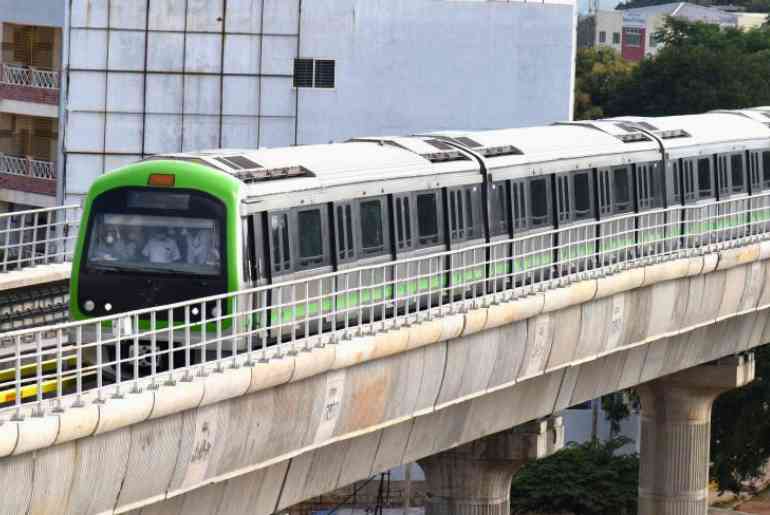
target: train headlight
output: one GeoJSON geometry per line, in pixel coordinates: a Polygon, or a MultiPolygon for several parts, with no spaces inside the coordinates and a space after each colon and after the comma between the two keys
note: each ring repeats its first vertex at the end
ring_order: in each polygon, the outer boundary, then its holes
{"type": "Polygon", "coordinates": [[[215,307],[211,309],[211,316],[213,317],[217,317],[220,315],[220,311],[218,307],[215,307]]]}
{"type": "Polygon", "coordinates": [[[112,310],[112,304],[110,303],[106,303],[104,306],[105,311],[109,311],[108,312],[112,310]]]}
{"type": "Polygon", "coordinates": [[[90,300],[86,300],[83,305],[86,312],[91,312],[95,309],[95,305],[94,301],[90,300]]]}

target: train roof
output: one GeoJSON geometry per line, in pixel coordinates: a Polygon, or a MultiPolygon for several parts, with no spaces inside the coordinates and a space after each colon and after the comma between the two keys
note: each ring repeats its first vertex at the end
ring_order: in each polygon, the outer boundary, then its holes
{"type": "Polygon", "coordinates": [[[637,130],[623,130],[615,124],[587,123],[565,123],[537,127],[480,131],[451,131],[436,133],[483,155],[488,169],[494,179],[554,173],[587,168],[619,165],[634,161],[660,160],[658,144],[637,130]],[[488,149],[502,149],[513,146],[517,151],[488,155],[488,149]]]}
{"type": "Polygon", "coordinates": [[[339,186],[354,185],[359,188],[367,183],[378,182],[378,188],[371,188],[369,194],[385,192],[379,183],[403,180],[413,184],[423,182],[425,189],[437,186],[436,176],[442,176],[441,185],[464,184],[482,181],[479,164],[471,154],[455,148],[447,148],[443,142],[426,138],[371,138],[342,143],[259,149],[258,150],[220,149],[155,156],[151,159],[177,159],[197,162],[234,176],[246,184],[245,196],[246,200],[280,194],[327,189],[339,186]]]}
{"type": "Polygon", "coordinates": [[[732,113],[714,112],[704,114],[658,117],[625,117],[614,119],[631,123],[661,138],[662,143],[671,158],[679,158],[702,154],[737,151],[755,148],[766,148],[770,139],[770,128],[747,117],[736,116],[732,113]]]}
{"type": "Polygon", "coordinates": [[[768,126],[770,128],[770,110],[766,111],[759,109],[737,109],[733,110],[717,110],[712,112],[719,113],[727,113],[742,116],[753,120],[768,126]]]}

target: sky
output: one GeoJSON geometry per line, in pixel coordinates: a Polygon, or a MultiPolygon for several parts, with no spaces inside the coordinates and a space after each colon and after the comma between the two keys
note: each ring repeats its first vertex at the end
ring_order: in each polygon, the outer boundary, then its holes
{"type": "MultiPolygon", "coordinates": [[[[611,10],[615,8],[619,2],[618,0],[599,0],[599,8],[602,10],[611,10]]],[[[578,6],[580,14],[584,14],[588,12],[589,0],[578,0],[578,6]]]]}

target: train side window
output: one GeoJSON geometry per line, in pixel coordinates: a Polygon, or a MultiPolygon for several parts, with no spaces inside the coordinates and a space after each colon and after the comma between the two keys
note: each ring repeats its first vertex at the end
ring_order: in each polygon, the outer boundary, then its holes
{"type": "Polygon", "coordinates": [[[597,172],[599,185],[598,190],[599,197],[598,201],[599,207],[599,212],[600,216],[612,214],[613,206],[611,188],[611,172],[607,169],[602,169],[597,172]]]}
{"type": "Polygon", "coordinates": [[[682,202],[682,184],[681,163],[677,161],[672,163],[673,181],[673,202],[679,204],[682,202]]]}
{"type": "Polygon", "coordinates": [[[384,203],[382,199],[362,200],[359,205],[360,216],[361,251],[363,255],[370,256],[382,254],[386,252],[386,225],[384,222],[384,203]]]}
{"type": "Polygon", "coordinates": [[[327,254],[324,247],[324,235],[329,233],[325,230],[324,218],[321,208],[302,209],[297,211],[297,227],[298,247],[297,269],[305,269],[320,266],[328,264],[327,254]]]}
{"type": "Polygon", "coordinates": [[[729,164],[728,157],[720,155],[716,156],[717,188],[720,197],[728,197],[731,193],[729,164]]]}
{"type": "Polygon", "coordinates": [[[442,239],[439,212],[440,207],[438,197],[435,192],[426,192],[416,194],[418,241],[421,246],[428,246],[440,243],[442,239]]]}
{"type": "MultiPolygon", "coordinates": [[[[448,190],[449,202],[448,210],[449,216],[450,238],[453,241],[464,239],[465,234],[464,211],[464,201],[461,189],[448,190]]],[[[420,236],[422,236],[422,227],[420,231],[421,232],[420,236]]]]}
{"type": "Polygon", "coordinates": [[[412,237],[412,220],[410,203],[411,199],[408,195],[395,197],[395,214],[394,218],[396,226],[396,244],[398,250],[407,250],[413,248],[414,244],[412,237]]]}
{"type": "Polygon", "coordinates": [[[337,257],[340,262],[350,260],[355,258],[355,252],[354,227],[353,229],[354,220],[350,203],[336,205],[335,213],[336,229],[335,234],[337,242],[337,257]]]}
{"type": "Polygon", "coordinates": [[[557,198],[558,220],[561,223],[570,221],[571,207],[571,189],[568,175],[557,176],[557,198]]]}
{"type": "Polygon", "coordinates": [[[526,182],[523,180],[512,181],[513,201],[513,209],[514,231],[522,231],[528,229],[526,192],[526,182]]]}
{"type": "Polygon", "coordinates": [[[741,193],[746,191],[745,170],[744,162],[745,160],[745,156],[742,152],[741,154],[733,154],[731,157],[731,187],[732,193],[741,193]]]}
{"type": "Polygon", "coordinates": [[[532,178],[529,182],[529,196],[530,228],[537,228],[551,225],[551,220],[550,216],[551,210],[550,206],[551,202],[549,183],[547,177],[532,178]]]}
{"type": "MultiPolygon", "coordinates": [[[[639,209],[651,209],[663,206],[663,182],[664,178],[661,172],[661,166],[657,163],[648,163],[636,166],[636,182],[637,198],[639,209]]],[[[680,184],[678,177],[678,163],[675,163],[674,169],[674,200],[681,203],[680,184]]]]}
{"type": "Polygon", "coordinates": [[[770,189],[770,151],[766,151],[762,153],[762,178],[764,189],[770,189]]]}
{"type": "Polygon", "coordinates": [[[697,163],[698,175],[697,173],[698,181],[698,198],[703,199],[713,197],[714,193],[712,182],[712,161],[708,158],[700,158],[697,163]]]}
{"type": "Polygon", "coordinates": [[[633,210],[633,204],[631,192],[632,183],[628,167],[621,167],[613,169],[613,179],[614,213],[621,213],[633,210]]]}
{"type": "Polygon", "coordinates": [[[289,234],[288,213],[271,214],[271,247],[273,266],[273,271],[279,273],[291,270],[291,259],[289,234]]]}
{"type": "Polygon", "coordinates": [[[508,187],[508,181],[503,181],[492,184],[492,189],[491,196],[493,200],[492,209],[493,207],[492,226],[491,231],[493,236],[506,235],[510,235],[510,199],[508,187]]]}
{"type": "Polygon", "coordinates": [[[574,191],[574,220],[580,220],[588,219],[592,217],[592,207],[591,176],[589,171],[577,172],[573,175],[574,191]]]}

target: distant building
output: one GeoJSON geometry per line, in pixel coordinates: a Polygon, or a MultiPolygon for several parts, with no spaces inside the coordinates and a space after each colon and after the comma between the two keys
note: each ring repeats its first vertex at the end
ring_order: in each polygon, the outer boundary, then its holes
{"type": "Polygon", "coordinates": [[[599,11],[595,14],[595,25],[593,37],[593,46],[606,46],[614,49],[627,60],[638,61],[648,55],[654,55],[660,48],[655,36],[662,28],[667,17],[672,17],[718,25],[722,27],[747,28],[761,25],[767,18],[767,14],[730,12],[713,7],[707,7],[685,2],[678,2],[623,10],[599,11]]]}

